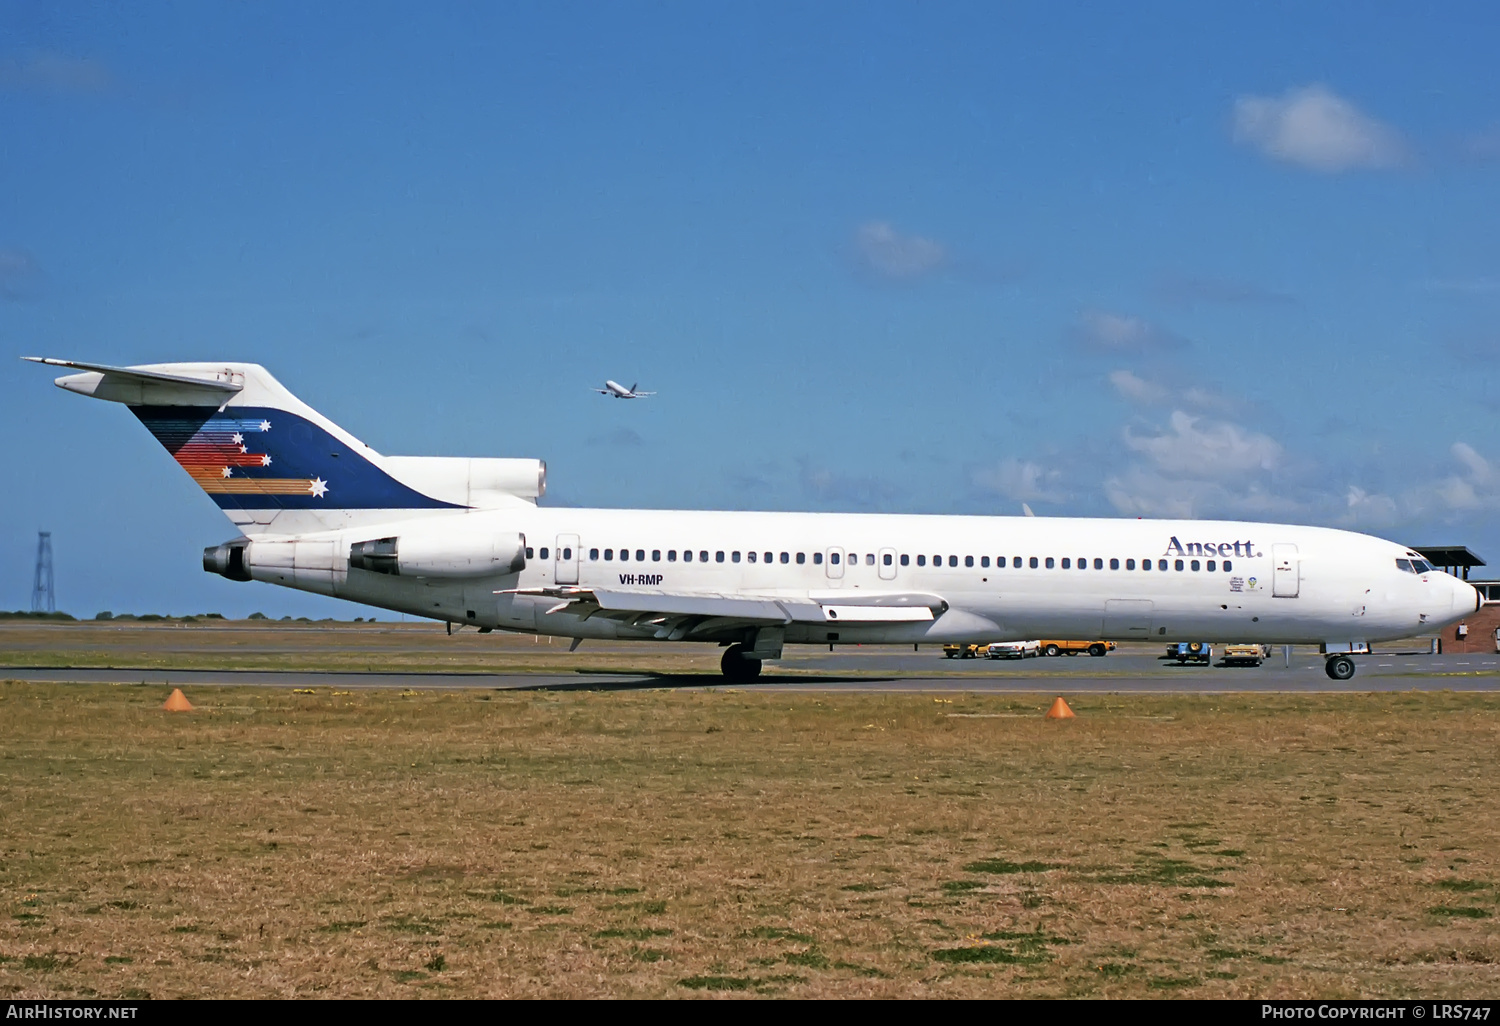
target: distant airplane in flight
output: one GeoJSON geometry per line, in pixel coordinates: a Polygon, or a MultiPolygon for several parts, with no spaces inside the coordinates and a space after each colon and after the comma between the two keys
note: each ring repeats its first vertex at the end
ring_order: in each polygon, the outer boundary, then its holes
{"type": "Polygon", "coordinates": [[[602,395],[609,395],[619,399],[632,399],[648,397],[656,394],[655,392],[637,391],[637,385],[633,384],[628,388],[612,380],[606,380],[604,389],[598,388],[592,389],[602,395]]]}

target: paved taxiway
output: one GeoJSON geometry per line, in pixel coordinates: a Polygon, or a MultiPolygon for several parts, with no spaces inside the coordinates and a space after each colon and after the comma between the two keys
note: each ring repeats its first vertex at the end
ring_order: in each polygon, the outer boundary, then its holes
{"type": "MultiPolygon", "coordinates": [[[[945,660],[931,653],[831,654],[795,654],[780,664],[771,664],[757,683],[737,686],[758,690],[887,692],[1200,693],[1247,692],[1353,692],[1417,690],[1500,691],[1500,655],[1489,653],[1443,655],[1378,654],[1358,659],[1359,671],[1353,680],[1339,684],[1324,676],[1322,658],[1313,653],[1295,652],[1288,667],[1279,649],[1262,667],[1181,666],[1144,653],[1116,653],[1100,659],[1085,656],[1006,662],[983,660],[945,660]]],[[[192,670],[19,667],[0,669],[0,679],[73,683],[163,684],[176,687],[249,686],[350,689],[359,688],[425,689],[602,690],[727,687],[718,674],[665,673],[553,672],[516,673],[338,672],[251,670],[192,670]]]]}

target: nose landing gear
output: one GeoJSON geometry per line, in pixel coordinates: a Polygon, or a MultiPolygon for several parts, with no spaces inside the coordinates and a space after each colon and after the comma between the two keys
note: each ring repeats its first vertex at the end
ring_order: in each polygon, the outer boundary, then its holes
{"type": "Polygon", "coordinates": [[[1325,672],[1332,680],[1343,681],[1351,679],[1355,674],[1355,662],[1346,655],[1328,657],[1325,666],[1325,672]]]}

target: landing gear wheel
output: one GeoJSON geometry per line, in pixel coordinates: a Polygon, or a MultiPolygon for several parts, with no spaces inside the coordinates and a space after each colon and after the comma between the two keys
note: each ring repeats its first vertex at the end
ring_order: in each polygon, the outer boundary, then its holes
{"type": "Polygon", "coordinates": [[[1044,654],[1049,657],[1057,657],[1060,653],[1058,646],[1049,644],[1044,648],[1044,654]]]}
{"type": "Polygon", "coordinates": [[[735,683],[743,683],[752,681],[758,677],[762,668],[761,660],[746,655],[743,645],[735,644],[726,649],[721,660],[721,670],[726,679],[735,683]]]}
{"type": "Polygon", "coordinates": [[[1345,681],[1351,679],[1355,673],[1355,662],[1347,656],[1338,656],[1327,660],[1325,670],[1329,678],[1339,681],[1345,681]]]}

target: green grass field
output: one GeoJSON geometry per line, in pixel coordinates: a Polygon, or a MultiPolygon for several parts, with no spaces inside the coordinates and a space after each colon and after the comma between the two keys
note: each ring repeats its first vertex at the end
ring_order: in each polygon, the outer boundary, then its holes
{"type": "Polygon", "coordinates": [[[38,685],[0,684],[0,992],[12,997],[505,996],[1493,996],[1500,988],[1497,749],[1500,695],[1434,694],[1079,698],[1073,722],[1045,722],[1043,698],[770,694],[738,691],[549,693],[198,689],[195,713],[164,714],[161,686],[38,685]]]}

